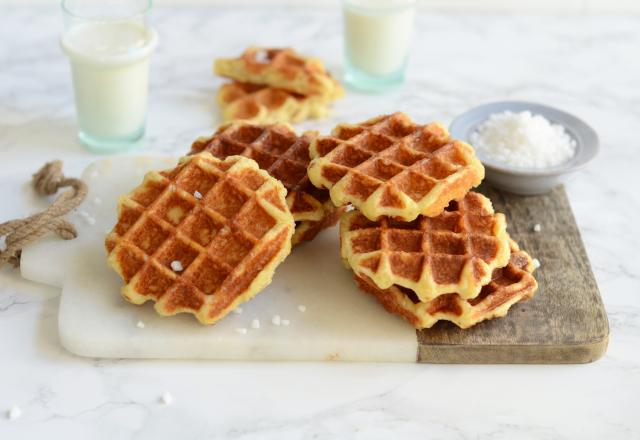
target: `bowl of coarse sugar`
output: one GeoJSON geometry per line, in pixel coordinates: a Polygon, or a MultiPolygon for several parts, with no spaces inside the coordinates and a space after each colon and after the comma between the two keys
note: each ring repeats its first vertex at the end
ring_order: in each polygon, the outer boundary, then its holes
{"type": "Polygon", "coordinates": [[[466,141],[474,147],[477,155],[485,167],[487,181],[499,188],[516,194],[529,195],[542,194],[547,192],[557,185],[563,183],[571,173],[583,167],[595,157],[599,149],[599,141],[596,132],[582,120],[561,110],[540,104],[520,101],[503,101],[478,106],[455,118],[449,127],[452,137],[466,141]]]}

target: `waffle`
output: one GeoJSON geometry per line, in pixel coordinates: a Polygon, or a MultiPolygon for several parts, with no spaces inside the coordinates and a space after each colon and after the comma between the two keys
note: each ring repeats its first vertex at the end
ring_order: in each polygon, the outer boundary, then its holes
{"type": "Polygon", "coordinates": [[[291,241],[294,246],[303,242],[310,241],[314,239],[318,233],[327,228],[334,226],[338,221],[343,213],[345,212],[346,208],[337,208],[329,199],[322,205],[324,211],[323,218],[318,221],[305,221],[297,222],[295,231],[291,241]]]}
{"type": "Polygon", "coordinates": [[[371,294],[390,312],[401,316],[417,328],[431,328],[438,320],[447,320],[464,329],[472,326],[482,321],[505,316],[512,305],[518,302],[532,298],[537,288],[537,282],[531,274],[534,269],[532,261],[527,253],[519,249],[516,243],[512,241],[510,261],[504,268],[494,269],[490,283],[482,287],[479,295],[472,299],[465,300],[456,294],[448,294],[442,295],[429,302],[420,302],[412,291],[403,287],[395,285],[387,289],[381,289],[369,278],[365,276],[354,276],[361,289],[371,294]]]}
{"type": "Polygon", "coordinates": [[[270,283],[275,269],[290,252],[294,222],[285,202],[285,190],[282,184],[271,177],[252,160],[242,157],[231,157],[222,161],[207,153],[182,158],[176,169],[148,173],[140,186],[120,200],[118,222],[106,240],[109,263],[126,282],[121,295],[135,305],[154,300],[156,312],[166,316],[184,312],[194,314],[202,324],[213,324],[242,302],[247,301],[270,283]]]}
{"type": "Polygon", "coordinates": [[[229,58],[217,59],[214,64],[214,72],[219,75],[227,77],[237,81],[284,89],[303,95],[318,95],[330,100],[336,99],[344,94],[342,87],[326,70],[321,60],[300,55],[292,49],[250,47],[239,58],[229,58]]]}
{"type": "Polygon", "coordinates": [[[241,155],[255,160],[261,168],[283,183],[287,191],[286,201],[296,223],[296,233],[294,237],[294,244],[313,239],[319,231],[336,223],[344,208],[336,209],[329,201],[328,191],[316,188],[310,183],[306,172],[309,161],[308,145],[316,133],[308,131],[299,137],[288,124],[256,125],[244,122],[236,122],[221,126],[213,136],[200,138],[193,143],[191,154],[206,151],[219,158],[223,159],[231,155],[241,155]]]}
{"type": "Polygon", "coordinates": [[[222,115],[225,122],[240,120],[260,124],[268,124],[280,122],[298,122],[308,119],[325,117],[328,113],[328,101],[320,96],[314,95],[307,96],[298,94],[281,89],[247,83],[231,82],[221,86],[218,92],[217,100],[222,109],[222,115]]]}
{"type": "Polygon", "coordinates": [[[412,222],[402,222],[386,217],[374,222],[369,220],[358,211],[352,211],[344,214],[340,222],[341,254],[345,264],[360,276],[368,276],[379,289],[389,289],[393,284],[413,290],[421,301],[429,301],[443,294],[457,293],[464,299],[474,298],[479,294],[482,287],[490,281],[493,270],[505,266],[509,260],[510,250],[504,214],[494,213],[490,200],[479,193],[470,192],[460,201],[451,203],[442,214],[436,217],[419,217],[412,222]]]}
{"type": "Polygon", "coordinates": [[[413,221],[419,214],[431,217],[440,214],[450,201],[462,198],[473,186],[477,186],[484,177],[484,168],[475,155],[473,148],[464,142],[452,140],[444,127],[439,124],[417,125],[404,113],[395,113],[391,115],[381,116],[356,125],[341,124],[334,129],[331,136],[316,137],[310,146],[311,162],[308,172],[312,183],[317,186],[330,189],[331,200],[339,207],[351,203],[369,219],[375,220],[382,216],[389,216],[406,221],[413,221]]]}

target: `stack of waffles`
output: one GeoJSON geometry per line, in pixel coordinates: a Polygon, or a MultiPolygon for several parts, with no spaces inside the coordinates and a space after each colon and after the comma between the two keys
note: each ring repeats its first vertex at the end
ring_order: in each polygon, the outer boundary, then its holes
{"type": "Polygon", "coordinates": [[[358,286],[378,299],[387,310],[402,316],[417,328],[426,328],[441,320],[449,320],[464,329],[486,319],[504,316],[513,304],[533,296],[538,284],[531,274],[533,270],[532,259],[507,235],[505,215],[494,212],[489,198],[469,190],[483,180],[484,170],[472,147],[463,142],[451,139],[445,128],[438,124],[418,125],[401,112],[354,124],[337,125],[330,136],[315,137],[310,147],[311,161],[308,172],[312,184],[329,190],[332,202],[337,206],[352,205],[356,210],[345,213],[340,220],[341,254],[344,264],[352,270],[358,286]]]}
{"type": "Polygon", "coordinates": [[[452,139],[440,124],[418,125],[401,112],[354,124],[339,124],[328,137],[310,131],[299,135],[285,123],[261,124],[239,121],[223,124],[213,135],[195,140],[190,151],[173,169],[148,173],[141,185],[119,200],[117,224],[105,240],[109,263],[124,280],[123,297],[136,305],[152,300],[159,314],[191,313],[203,324],[213,324],[243,302],[250,299],[270,283],[277,266],[287,257],[293,245],[312,240],[318,233],[340,221],[341,255],[346,266],[352,270],[358,286],[378,299],[386,309],[403,317],[417,328],[429,327],[439,320],[447,320],[465,328],[487,319],[505,315],[514,303],[532,297],[537,287],[530,258],[507,234],[504,214],[495,213],[488,198],[470,190],[484,178],[484,170],[470,145],[452,139]]]}
{"type": "Polygon", "coordinates": [[[306,57],[289,48],[284,49],[250,47],[240,57],[219,59],[214,62],[214,73],[233,80],[221,86],[218,92],[217,100],[222,110],[224,122],[243,120],[263,124],[282,122],[299,122],[306,119],[325,117],[328,113],[330,104],[344,93],[340,85],[326,70],[322,62],[316,58],[306,57]]]}

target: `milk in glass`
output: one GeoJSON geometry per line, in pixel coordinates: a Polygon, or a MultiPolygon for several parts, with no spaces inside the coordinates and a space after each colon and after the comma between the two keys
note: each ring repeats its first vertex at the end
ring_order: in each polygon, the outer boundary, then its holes
{"type": "Polygon", "coordinates": [[[382,89],[402,81],[409,50],[410,40],[414,16],[414,2],[409,0],[344,0],[343,5],[345,54],[347,82],[358,88],[382,89]]]}
{"type": "Polygon", "coordinates": [[[70,60],[72,72],[80,140],[91,149],[105,151],[122,148],[141,138],[144,134],[147,110],[150,55],[157,44],[157,34],[138,17],[129,19],[97,16],[96,18],[80,19],[74,16],[73,25],[67,28],[61,39],[61,45],[70,60]]]}

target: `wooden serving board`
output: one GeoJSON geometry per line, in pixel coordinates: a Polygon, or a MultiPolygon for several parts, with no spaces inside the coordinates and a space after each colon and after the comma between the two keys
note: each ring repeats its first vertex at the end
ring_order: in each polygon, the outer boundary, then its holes
{"type": "Polygon", "coordinates": [[[68,350],[82,356],[113,358],[158,358],[262,360],[325,360],[454,363],[581,363],[596,360],[605,352],[608,338],[607,318],[564,189],[558,188],[548,195],[524,198],[485,188],[481,190],[492,199],[495,209],[507,215],[509,232],[522,248],[541,261],[542,266],[535,274],[540,286],[533,300],[513,306],[506,317],[482,323],[464,331],[449,323],[439,323],[431,329],[416,331],[400,318],[389,314],[371,297],[359,291],[350,273],[340,262],[337,229],[326,230],[312,242],[297,247],[276,272],[272,283],[254,299],[242,305],[243,314],[231,314],[214,326],[201,326],[189,315],[166,318],[158,316],[150,304],[134,307],[118,295],[123,281],[106,265],[103,241],[106,232],[115,222],[117,197],[138,185],[147,170],[174,167],[176,158],[121,157],[98,161],[88,167],[83,177],[91,188],[87,199],[71,219],[78,227],[79,237],[69,243],[50,236],[22,251],[21,271],[24,278],[62,287],[58,320],[61,344],[68,350]],[[275,314],[290,322],[289,326],[275,326],[271,321],[275,314]],[[531,229],[536,222],[541,224],[542,232],[536,233],[531,229]],[[260,329],[252,329],[251,321],[259,318],[260,329]],[[144,322],[144,328],[137,328],[138,321],[144,322]]]}
{"type": "Polygon", "coordinates": [[[417,331],[419,344],[418,361],[430,363],[586,363],[599,359],[607,349],[609,330],[607,317],[583,243],[563,187],[557,187],[548,195],[523,197],[499,191],[484,184],[479,190],[491,199],[495,210],[506,214],[509,234],[532,256],[541,261],[541,267],[534,273],[540,287],[533,299],[513,306],[506,317],[481,323],[466,331],[461,331],[451,324],[442,321],[430,329],[417,331]],[[541,226],[541,232],[534,232],[532,226],[538,222],[541,226]]]}

